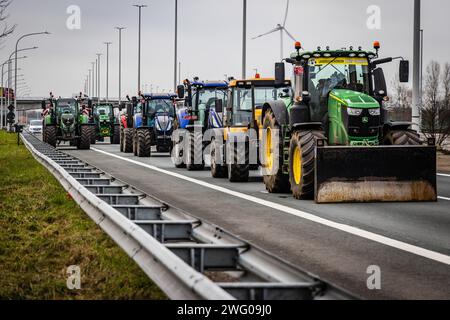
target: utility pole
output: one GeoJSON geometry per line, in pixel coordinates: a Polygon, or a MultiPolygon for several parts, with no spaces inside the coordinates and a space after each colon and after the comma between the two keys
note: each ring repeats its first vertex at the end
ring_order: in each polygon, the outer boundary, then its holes
{"type": "Polygon", "coordinates": [[[91,87],[91,73],[92,73],[91,69],[89,69],[89,73],[88,84],[88,96],[90,97],[92,96],[91,87]]]}
{"type": "Polygon", "coordinates": [[[95,87],[96,79],[95,74],[96,66],[96,62],[92,62],[91,65],[92,63],[92,79],[91,83],[92,87],[91,93],[92,97],[94,97],[96,93],[95,90],[96,85],[95,87]]]}
{"type": "Polygon", "coordinates": [[[175,0],[175,31],[174,50],[174,92],[178,91],[177,90],[177,61],[178,41],[178,0],[175,0]]]}
{"type": "Polygon", "coordinates": [[[117,31],[118,29],[119,37],[119,99],[119,107],[121,104],[121,93],[122,95],[121,86],[122,66],[122,30],[126,29],[124,28],[126,27],[116,27],[117,31]]]}
{"type": "Polygon", "coordinates": [[[107,48],[107,60],[106,65],[107,63],[106,72],[106,101],[108,104],[109,100],[109,46],[113,43],[111,42],[106,42],[103,44],[106,44],[107,48]]]}
{"type": "Polygon", "coordinates": [[[142,8],[144,8],[148,6],[146,5],[132,5],[139,9],[139,25],[138,30],[139,28],[138,35],[138,92],[142,91],[141,90],[141,14],[142,8]]]}
{"type": "Polygon", "coordinates": [[[246,37],[247,17],[247,0],[243,0],[243,29],[242,48],[242,79],[245,79],[246,77],[246,37]]]}
{"type": "Polygon", "coordinates": [[[101,70],[100,66],[101,62],[101,53],[97,53],[96,56],[97,54],[98,60],[97,58],[98,64],[97,77],[98,81],[97,85],[98,87],[97,91],[98,95],[98,103],[100,103],[101,89],[101,74],[100,70],[101,70]]]}
{"type": "Polygon", "coordinates": [[[420,40],[421,18],[421,0],[414,0],[414,31],[413,36],[414,40],[413,49],[413,88],[412,111],[412,117],[413,129],[420,132],[420,112],[419,108],[420,104],[420,40]]]}

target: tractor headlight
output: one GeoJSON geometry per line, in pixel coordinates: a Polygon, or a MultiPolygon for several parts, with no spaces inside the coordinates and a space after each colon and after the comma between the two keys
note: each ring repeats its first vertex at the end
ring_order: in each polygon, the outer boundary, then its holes
{"type": "Polygon", "coordinates": [[[360,116],[362,112],[362,109],[354,108],[347,108],[347,111],[348,115],[353,116],[360,116]]]}
{"type": "Polygon", "coordinates": [[[375,108],[373,109],[369,109],[369,114],[372,116],[379,116],[380,114],[380,108],[375,108]]]}

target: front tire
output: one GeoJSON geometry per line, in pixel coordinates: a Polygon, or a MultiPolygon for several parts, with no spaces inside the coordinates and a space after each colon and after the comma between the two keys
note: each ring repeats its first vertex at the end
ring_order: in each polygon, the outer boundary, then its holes
{"type": "Polygon", "coordinates": [[[125,128],[124,131],[124,152],[127,153],[132,153],[133,151],[133,133],[134,129],[130,128],[125,128]]]}
{"type": "Polygon", "coordinates": [[[315,151],[318,139],[322,139],[325,140],[325,136],[322,131],[300,130],[293,133],[290,141],[289,156],[289,180],[294,198],[299,199],[314,199],[315,168],[315,151]]]}
{"type": "Polygon", "coordinates": [[[45,128],[45,132],[44,134],[46,142],[47,143],[52,146],[55,147],[56,147],[57,140],[56,135],[56,126],[46,126],[45,128]]]}
{"type": "Polygon", "coordinates": [[[211,174],[213,178],[226,178],[228,174],[226,164],[224,164],[223,154],[222,149],[219,145],[219,144],[214,138],[211,142],[210,146],[211,170],[211,174]]]}
{"type": "Polygon", "coordinates": [[[141,129],[143,130],[137,130],[136,138],[137,136],[136,147],[137,150],[136,155],[139,157],[150,157],[151,155],[151,138],[149,130],[145,129],[141,129]]]}
{"type": "Polygon", "coordinates": [[[385,145],[420,145],[423,143],[422,142],[419,135],[416,131],[409,129],[405,130],[393,130],[388,132],[385,137],[384,141],[385,145]]]}
{"type": "Polygon", "coordinates": [[[78,149],[83,150],[88,150],[90,149],[92,133],[92,130],[90,126],[81,126],[80,131],[80,137],[78,143],[78,149]]]}
{"type": "Polygon", "coordinates": [[[188,157],[186,166],[188,171],[198,171],[203,170],[205,166],[203,156],[203,141],[201,133],[194,132],[190,132],[188,138],[189,138],[188,149],[188,157]]]}
{"type": "Polygon", "coordinates": [[[114,125],[113,130],[113,134],[110,138],[110,140],[111,144],[115,144],[116,145],[121,143],[121,130],[120,125],[114,125]]]}
{"type": "Polygon", "coordinates": [[[232,152],[232,159],[230,159],[232,163],[228,163],[228,177],[230,182],[248,182],[249,176],[248,152],[248,149],[245,144],[239,144],[237,145],[233,143],[232,145],[228,145],[228,152],[232,152]],[[244,159],[245,163],[239,163],[239,155],[244,153],[244,159]],[[242,150],[243,147],[246,150],[242,150]]]}

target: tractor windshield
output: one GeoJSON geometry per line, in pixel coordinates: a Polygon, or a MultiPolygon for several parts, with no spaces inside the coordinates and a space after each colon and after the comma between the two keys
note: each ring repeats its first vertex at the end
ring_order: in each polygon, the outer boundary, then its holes
{"type": "Polygon", "coordinates": [[[111,105],[103,105],[95,107],[94,113],[96,116],[105,115],[112,115],[113,111],[113,109],[111,105]]]}
{"type": "Polygon", "coordinates": [[[75,112],[75,107],[74,105],[66,104],[59,104],[57,110],[59,113],[64,114],[74,114],[75,112]]]}
{"type": "Polygon", "coordinates": [[[171,116],[174,116],[174,110],[173,103],[171,99],[157,99],[153,100],[150,100],[148,104],[148,112],[153,114],[155,113],[162,114],[160,113],[165,113],[171,116]]]}
{"type": "Polygon", "coordinates": [[[215,106],[215,104],[216,100],[221,99],[224,106],[226,102],[226,90],[222,89],[210,88],[212,89],[202,89],[194,93],[193,101],[197,101],[196,100],[198,94],[198,111],[207,110],[210,108],[215,106]]]}

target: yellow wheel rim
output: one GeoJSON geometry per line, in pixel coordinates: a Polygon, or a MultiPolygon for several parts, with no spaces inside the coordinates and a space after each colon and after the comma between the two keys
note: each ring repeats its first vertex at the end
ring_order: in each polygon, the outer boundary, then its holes
{"type": "Polygon", "coordinates": [[[293,160],[293,168],[294,180],[297,185],[299,185],[301,181],[302,169],[302,158],[300,150],[301,149],[297,146],[296,146],[294,151],[293,160]]]}
{"type": "Polygon", "coordinates": [[[266,140],[265,155],[265,159],[266,167],[270,172],[272,169],[273,165],[273,161],[272,142],[271,130],[272,129],[268,128],[266,130],[266,140]]]}

